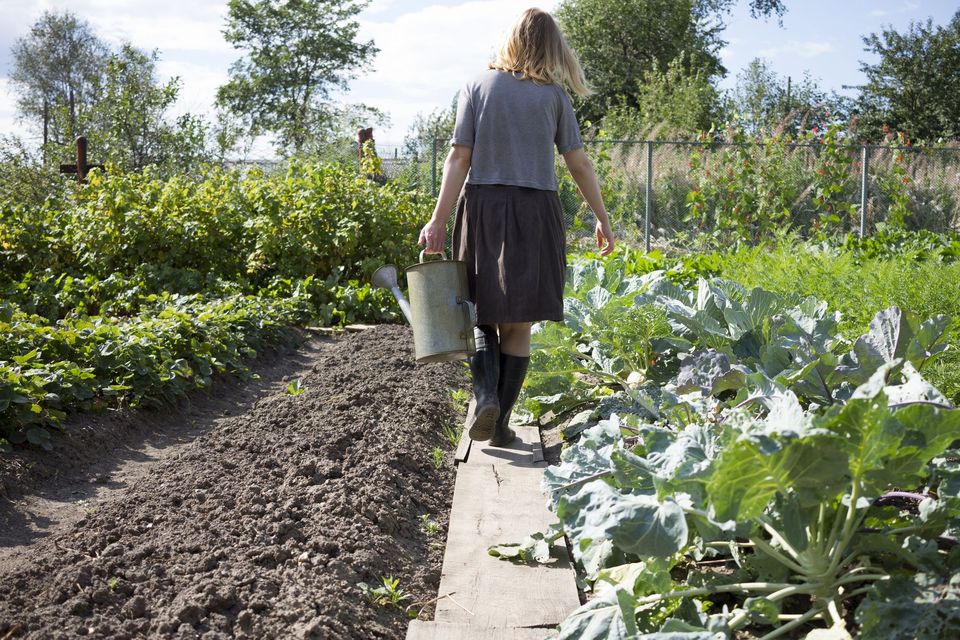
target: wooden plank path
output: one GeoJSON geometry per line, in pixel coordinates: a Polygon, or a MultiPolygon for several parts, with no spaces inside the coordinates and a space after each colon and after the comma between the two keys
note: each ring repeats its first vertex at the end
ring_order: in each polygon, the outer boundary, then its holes
{"type": "Polygon", "coordinates": [[[540,490],[540,481],[545,467],[538,429],[534,427],[519,427],[517,440],[505,448],[490,447],[485,443],[471,442],[464,433],[456,455],[459,464],[434,622],[413,621],[408,629],[406,640],[541,640],[553,634],[554,628],[580,605],[573,571],[563,542],[555,544],[552,554],[558,560],[551,565],[526,565],[500,560],[489,555],[486,549],[495,544],[522,542],[527,535],[544,530],[556,519],[546,507],[546,500],[540,490]]]}

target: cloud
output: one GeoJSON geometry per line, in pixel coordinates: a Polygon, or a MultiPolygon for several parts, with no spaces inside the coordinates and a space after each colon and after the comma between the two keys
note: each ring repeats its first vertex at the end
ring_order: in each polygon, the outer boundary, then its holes
{"type": "MultiPolygon", "coordinates": [[[[181,76],[180,91],[177,104],[169,112],[174,117],[186,112],[212,115],[216,88],[225,82],[229,65],[242,55],[226,42],[221,34],[227,9],[225,2],[212,2],[208,0],[163,0],[161,11],[155,4],[134,0],[40,0],[31,3],[3,3],[4,19],[0,28],[0,76],[9,73],[9,50],[15,40],[28,33],[31,25],[46,11],[70,11],[90,24],[94,32],[115,50],[124,40],[145,51],[159,50],[157,69],[159,79],[164,82],[174,76],[181,76]]],[[[0,131],[14,131],[18,128],[12,121],[15,99],[9,90],[0,93],[0,131]]]]}
{"type": "Polygon", "coordinates": [[[889,15],[889,11],[881,9],[877,9],[870,11],[868,15],[874,17],[883,17],[889,15]]]}
{"type": "MultiPolygon", "coordinates": [[[[522,11],[533,5],[552,11],[558,0],[535,2],[528,0],[420,0],[376,0],[359,16],[361,40],[374,39],[380,51],[373,62],[371,71],[350,82],[351,91],[334,98],[371,105],[389,113],[392,124],[379,130],[378,141],[399,143],[417,114],[447,106],[466,80],[486,67],[505,30],[522,11]]],[[[163,0],[160,5],[139,0],[35,0],[31,2],[2,1],[4,18],[0,27],[0,46],[6,45],[7,51],[0,51],[0,75],[4,74],[4,62],[10,46],[45,10],[70,11],[89,22],[97,34],[115,48],[125,40],[146,51],[159,49],[158,76],[164,81],[174,76],[181,76],[180,96],[170,115],[186,112],[212,117],[215,89],[226,81],[228,66],[242,55],[223,40],[222,32],[228,3],[214,0],[163,0]]],[[[0,131],[18,130],[12,122],[14,98],[0,91],[0,131]]]]}
{"type": "Polygon", "coordinates": [[[18,114],[15,107],[16,101],[14,93],[8,78],[0,78],[0,134],[14,134],[27,141],[39,143],[42,137],[29,123],[17,119],[18,114]]]}
{"type": "MultiPolygon", "coordinates": [[[[91,15],[90,21],[96,32],[109,42],[116,45],[125,39],[141,49],[150,50],[157,48],[163,53],[178,51],[197,53],[201,52],[220,55],[236,55],[236,50],[225,41],[221,32],[226,12],[225,4],[179,0],[164,0],[164,12],[144,11],[144,3],[118,3],[131,6],[120,11],[115,5],[109,11],[103,10],[91,15]]],[[[116,5],[115,0],[86,0],[90,4],[116,5]]]]}
{"type": "Polygon", "coordinates": [[[171,116],[177,116],[187,112],[197,115],[209,114],[211,119],[217,88],[227,82],[228,78],[226,67],[212,67],[206,64],[180,59],[160,60],[157,65],[157,74],[165,80],[176,76],[180,78],[178,101],[171,110],[171,116]]]}
{"type": "Polygon", "coordinates": [[[376,2],[372,2],[368,8],[363,11],[367,16],[385,13],[393,10],[397,3],[397,0],[377,0],[376,2]]]}
{"type": "Polygon", "coordinates": [[[802,58],[813,58],[833,51],[834,47],[832,43],[823,41],[790,41],[784,45],[760,50],[757,54],[759,57],[774,58],[785,55],[801,57],[802,58]]]}
{"type": "MultiPolygon", "coordinates": [[[[492,58],[505,31],[520,13],[531,6],[530,0],[474,0],[453,6],[433,5],[399,15],[390,20],[377,21],[374,15],[361,22],[360,39],[373,39],[381,50],[374,62],[374,71],[354,80],[346,99],[367,104],[390,112],[392,126],[384,133],[383,142],[399,143],[417,114],[430,112],[439,107],[446,107],[466,80],[483,70],[492,58]]],[[[544,2],[539,5],[547,11],[553,8],[553,2],[544,2]]]]}

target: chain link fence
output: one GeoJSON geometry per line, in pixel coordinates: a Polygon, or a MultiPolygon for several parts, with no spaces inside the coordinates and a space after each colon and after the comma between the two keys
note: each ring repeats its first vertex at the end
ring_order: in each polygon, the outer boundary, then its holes
{"type": "MultiPolygon", "coordinates": [[[[707,238],[719,243],[741,239],[757,241],[780,230],[792,229],[805,236],[816,232],[872,234],[880,224],[909,229],[924,229],[936,232],[960,231],[960,148],[881,145],[844,145],[828,139],[821,143],[787,143],[780,141],[741,144],[725,143],[650,141],[605,141],[585,143],[601,183],[605,203],[618,236],[639,247],[652,248],[691,244],[707,238]]],[[[448,141],[437,139],[429,158],[405,158],[397,154],[383,172],[437,195],[448,141]]],[[[593,236],[593,217],[561,160],[557,159],[558,190],[571,240],[593,236]]]]}

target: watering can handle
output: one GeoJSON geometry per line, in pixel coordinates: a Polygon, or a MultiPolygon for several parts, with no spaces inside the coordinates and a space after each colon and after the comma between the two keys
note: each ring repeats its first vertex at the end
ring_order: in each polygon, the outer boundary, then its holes
{"type": "MultiPolygon", "coordinates": [[[[426,249],[420,251],[419,258],[419,262],[421,263],[425,262],[426,249]]],[[[440,252],[439,256],[440,255],[442,260],[446,260],[445,252],[440,252]]]]}
{"type": "Polygon", "coordinates": [[[472,330],[477,324],[478,317],[477,319],[476,305],[471,301],[458,296],[457,303],[463,305],[465,310],[468,331],[472,330]]]}

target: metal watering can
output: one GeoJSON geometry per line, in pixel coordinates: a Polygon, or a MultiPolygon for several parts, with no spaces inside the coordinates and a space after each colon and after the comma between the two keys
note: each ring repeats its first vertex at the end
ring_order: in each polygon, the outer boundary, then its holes
{"type": "Polygon", "coordinates": [[[468,300],[468,291],[466,263],[462,261],[447,260],[444,253],[439,261],[425,261],[425,252],[421,250],[419,262],[406,270],[410,300],[406,300],[397,283],[397,268],[391,264],[380,267],[373,275],[371,281],[374,286],[389,289],[397,300],[404,315],[413,328],[416,359],[417,363],[442,362],[468,358],[476,352],[473,329],[477,321],[475,304],[468,300]]]}

